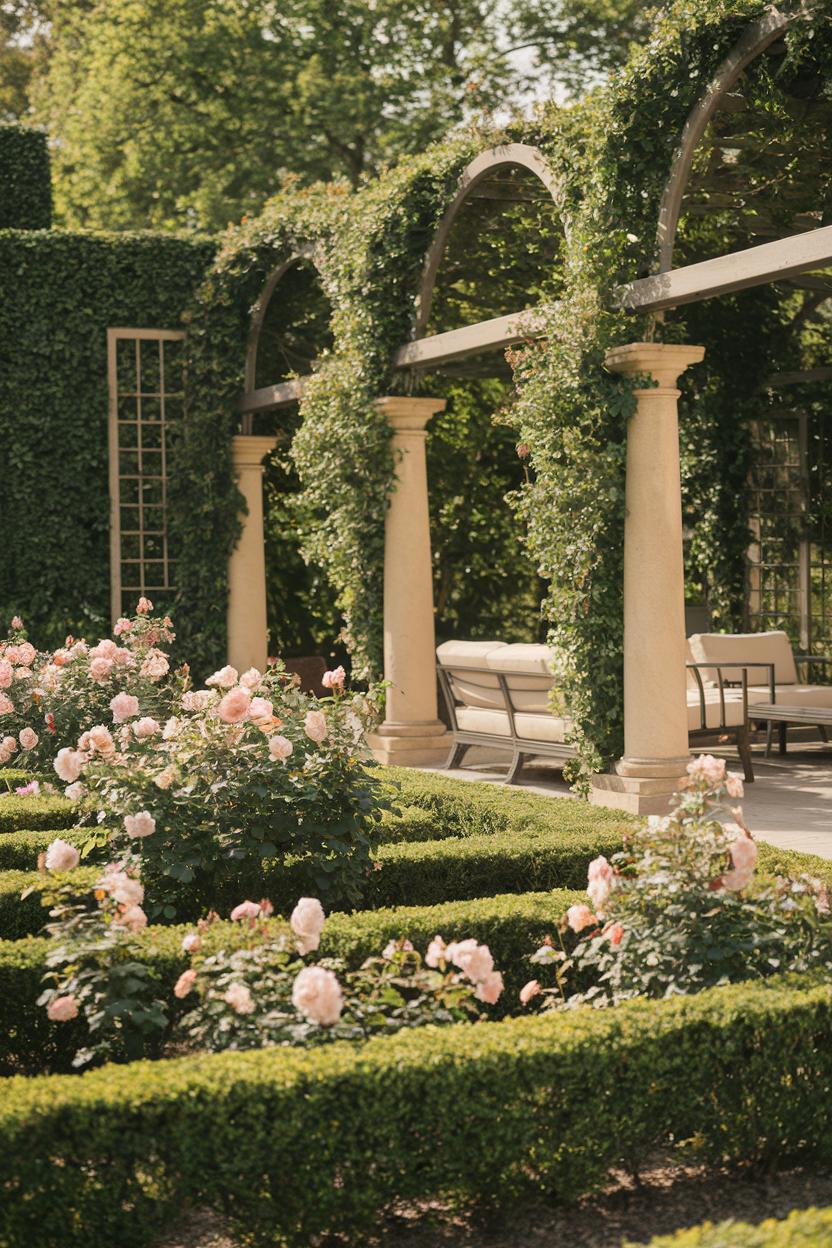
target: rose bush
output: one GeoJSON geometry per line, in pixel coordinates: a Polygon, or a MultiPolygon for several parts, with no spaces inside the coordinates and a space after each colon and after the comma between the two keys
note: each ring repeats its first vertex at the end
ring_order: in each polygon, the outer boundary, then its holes
{"type": "Polygon", "coordinates": [[[587,891],[590,903],[570,906],[561,924],[561,943],[549,942],[534,954],[531,962],[554,972],[554,984],[544,987],[534,979],[521,992],[523,1005],[535,1000],[547,1007],[590,1003],[601,1007],[636,996],[663,997],[788,971],[832,970],[832,923],[825,886],[811,876],[756,878],[757,848],[737,803],[743,791],[741,778],[726,772],[724,760],[703,755],[688,765],[689,781],[670,816],[652,818],[630,835],[623,851],[608,861],[602,856],[589,865],[587,891]]]}
{"type": "MultiPolygon", "coordinates": [[[[152,617],[152,602],[142,597],[133,617],[117,620],[113,638],[103,638],[96,645],[68,636],[63,647],[42,653],[28,640],[21,620],[15,619],[8,637],[0,644],[0,768],[10,763],[29,768],[48,768],[63,749],[74,746],[83,728],[99,722],[123,723],[140,705],[148,712],[167,719],[170,664],[164,649],[174,638],[171,619],[152,617]]],[[[71,765],[57,772],[63,780],[71,765]]]]}
{"type": "Polygon", "coordinates": [[[170,699],[168,718],[159,721],[142,701],[114,696],[110,722],[89,725],[72,748],[63,748],[55,759],[55,770],[70,783],[72,794],[86,794],[88,809],[97,811],[97,822],[89,837],[89,845],[108,842],[119,858],[138,867],[153,899],[151,914],[170,918],[213,906],[219,879],[256,887],[261,860],[291,856],[304,862],[310,887],[328,900],[352,901],[370,864],[371,835],[389,801],[368,766],[362,743],[364,725],[376,714],[372,696],[344,694],[334,685],[332,697],[321,701],[301,693],[296,680],[276,665],[263,674],[253,669],[241,675],[229,665],[211,676],[203,689],[189,689],[186,677],[170,699]]]}

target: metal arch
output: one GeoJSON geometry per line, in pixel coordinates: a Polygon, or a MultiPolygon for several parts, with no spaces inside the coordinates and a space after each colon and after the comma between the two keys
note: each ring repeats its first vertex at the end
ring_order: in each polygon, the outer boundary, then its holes
{"type": "Polygon", "coordinates": [[[316,250],[313,244],[305,244],[286,258],[269,276],[256,302],[252,311],[247,343],[244,376],[244,396],[252,393],[255,389],[257,354],[262,326],[270,300],[277,285],[289,269],[304,260],[315,262],[316,250]]]}
{"type": "Polygon", "coordinates": [[[714,113],[723,97],[735,84],[748,65],[784,34],[790,23],[806,14],[805,8],[787,14],[773,7],[768,13],[751,24],[719,67],[710,83],[689,115],[674,154],[671,171],[662,196],[657,231],[657,274],[671,271],[677,229],[683,195],[688,181],[695,152],[714,113]]]}
{"type": "Polygon", "coordinates": [[[426,256],[417,303],[414,334],[416,339],[423,337],[430,315],[437,274],[451,228],[463,203],[474,188],[498,168],[522,166],[534,173],[544,185],[557,205],[561,201],[561,182],[554,175],[538,149],[528,144],[513,143],[486,150],[478,155],[461,174],[455,196],[445,211],[426,256]]]}

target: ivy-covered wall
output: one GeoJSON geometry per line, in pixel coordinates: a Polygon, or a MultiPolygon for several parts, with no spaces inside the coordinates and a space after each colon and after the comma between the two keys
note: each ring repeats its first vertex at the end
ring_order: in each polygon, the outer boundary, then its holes
{"type": "Polygon", "coordinates": [[[50,164],[46,132],[15,123],[0,123],[0,229],[49,229],[52,219],[52,198],[50,164]]]}
{"type": "Polygon", "coordinates": [[[109,626],[110,577],[109,554],[107,331],[108,326],[175,328],[213,256],[214,244],[190,238],[144,234],[98,235],[43,231],[3,230],[0,235],[0,444],[4,448],[0,470],[0,620],[19,612],[39,641],[58,643],[69,629],[93,635],[109,626]]]}

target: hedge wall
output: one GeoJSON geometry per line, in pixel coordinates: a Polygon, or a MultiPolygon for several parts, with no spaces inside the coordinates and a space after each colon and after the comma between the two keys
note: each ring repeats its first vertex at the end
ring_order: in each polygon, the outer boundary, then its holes
{"type": "MultiPolygon", "coordinates": [[[[650,1241],[649,1248],[827,1248],[832,1242],[832,1208],[792,1211],[784,1220],[768,1219],[756,1225],[730,1220],[718,1224],[706,1223],[701,1226],[680,1231],[674,1235],[656,1237],[650,1241]]],[[[638,1248],[635,1244],[626,1248],[638,1248]]]]}
{"type": "Polygon", "coordinates": [[[107,331],[108,326],[177,328],[186,306],[215,252],[212,242],[187,237],[140,234],[101,235],[3,230],[0,238],[0,441],[5,449],[0,518],[5,550],[0,565],[0,631],[14,613],[22,615],[37,645],[61,643],[67,631],[97,635],[109,626],[109,556],[107,331]]]}
{"type": "Polygon", "coordinates": [[[12,1248],[69,1248],[114,1242],[148,1246],[161,1227],[174,1221],[183,1205],[209,1206],[230,1214],[250,1243],[304,1245],[331,1232],[362,1244],[394,1203],[441,1199],[509,1210],[533,1195],[571,1201],[603,1184],[611,1166],[639,1167],[658,1146],[683,1139],[701,1162],[778,1161],[798,1154],[828,1161],[832,1154],[828,1101],[832,1091],[832,988],[771,981],[764,985],[740,985],[662,1002],[629,1002],[617,1008],[443,1029],[425,1028],[354,1047],[340,1043],[307,1053],[277,1049],[108,1066],[83,1076],[13,1077],[0,1086],[0,1241],[12,1248]]]}
{"type": "Polygon", "coordinates": [[[0,230],[9,229],[37,230],[48,229],[52,222],[52,198],[50,161],[47,136],[43,131],[15,123],[0,123],[0,230]]]}

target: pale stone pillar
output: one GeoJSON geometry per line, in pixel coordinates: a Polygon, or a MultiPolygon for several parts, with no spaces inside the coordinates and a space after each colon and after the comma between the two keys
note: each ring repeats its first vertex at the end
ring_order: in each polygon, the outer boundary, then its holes
{"type": "Polygon", "coordinates": [[[671,344],[635,343],[610,349],[606,359],[608,369],[628,375],[648,375],[658,384],[654,387],[636,390],[637,410],[629,422],[627,447],[624,582],[624,672],[625,752],[612,774],[593,777],[592,801],[636,813],[667,813],[669,796],[678,788],[689,760],[685,662],[684,575],[677,399],[676,381],[687,367],[704,359],[704,347],[671,344]]]}
{"type": "Polygon", "coordinates": [[[229,593],[227,614],[228,662],[241,673],[253,666],[263,671],[267,662],[268,651],[263,502],[263,459],[276,446],[276,437],[255,435],[237,435],[232,438],[232,458],[238,486],[246,501],[247,514],[241,517],[243,528],[238,542],[229,559],[229,593]]]}
{"type": "Polygon", "coordinates": [[[391,427],[397,482],[389,497],[385,525],[384,608],[384,673],[390,684],[387,690],[385,720],[368,741],[376,759],[382,763],[409,766],[430,765],[444,761],[449,751],[448,734],[437,713],[435,635],[426,456],[426,425],[432,416],[445,408],[445,400],[430,398],[385,397],[377,401],[391,427]]]}

